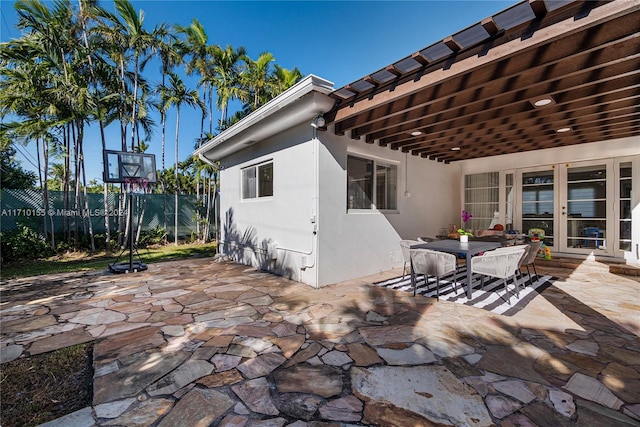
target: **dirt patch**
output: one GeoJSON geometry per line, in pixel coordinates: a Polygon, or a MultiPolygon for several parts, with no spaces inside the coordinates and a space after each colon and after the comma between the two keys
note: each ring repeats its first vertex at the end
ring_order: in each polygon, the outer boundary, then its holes
{"type": "Polygon", "coordinates": [[[68,347],[47,353],[19,359],[0,365],[0,424],[5,427],[21,426],[22,427],[35,426],[92,405],[93,370],[92,365],[93,343],[88,343],[68,347]]]}

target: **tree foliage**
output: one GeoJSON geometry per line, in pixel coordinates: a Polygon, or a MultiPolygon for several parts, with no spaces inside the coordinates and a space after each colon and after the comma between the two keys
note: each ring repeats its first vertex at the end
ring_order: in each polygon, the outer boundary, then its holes
{"type": "Polygon", "coordinates": [[[9,189],[34,189],[37,178],[36,174],[30,171],[25,171],[20,164],[15,158],[16,152],[15,148],[11,147],[7,147],[6,149],[0,151],[0,188],[9,189]]]}
{"type": "MultiPolygon", "coordinates": [[[[105,128],[112,127],[119,129],[121,150],[142,152],[157,144],[161,145],[160,191],[177,194],[194,192],[205,199],[217,191],[217,175],[203,167],[182,167],[178,161],[168,170],[165,164],[165,126],[167,117],[174,116],[178,127],[181,108],[194,108],[203,112],[200,130],[192,130],[194,139],[200,143],[293,85],[303,76],[298,69],[288,70],[277,65],[271,52],[261,53],[255,61],[248,56],[245,48],[211,43],[203,25],[196,18],[186,27],[164,23],[148,29],[143,10],[136,11],[129,0],[114,0],[114,12],[106,10],[97,0],[57,0],[51,3],[40,0],[19,0],[15,3],[20,37],[0,44],[0,117],[4,120],[1,128],[3,185],[33,185],[37,180],[44,194],[44,205],[51,186],[65,192],[65,209],[82,209],[87,200],[86,192],[100,189],[100,183],[86,181],[84,153],[88,150],[99,151],[106,149],[105,128]],[[20,174],[9,147],[17,143],[35,143],[38,149],[39,174],[20,174]],[[146,78],[145,69],[150,63],[160,64],[162,79],[155,85],[146,78]],[[89,126],[100,127],[101,141],[85,141],[84,135],[89,126]],[[241,112],[229,118],[228,107],[231,100],[239,100],[244,104],[241,112]],[[199,76],[198,88],[189,88],[184,83],[184,75],[199,76]],[[154,138],[157,125],[152,114],[155,109],[160,113],[161,140],[154,138]],[[208,132],[204,127],[207,116],[209,120],[208,132]],[[214,116],[219,117],[214,127],[214,116]],[[214,106],[220,114],[214,115],[214,106]]],[[[77,242],[81,233],[91,233],[91,222],[83,220],[82,225],[65,223],[64,236],[77,242]]],[[[51,247],[55,247],[53,221],[49,218],[44,223],[44,235],[50,235],[51,247]]],[[[176,132],[175,151],[180,143],[176,132]]]]}

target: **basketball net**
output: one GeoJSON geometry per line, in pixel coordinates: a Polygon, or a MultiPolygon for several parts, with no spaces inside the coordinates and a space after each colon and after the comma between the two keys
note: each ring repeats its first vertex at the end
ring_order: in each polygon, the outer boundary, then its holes
{"type": "Polygon", "coordinates": [[[130,178],[124,178],[125,185],[129,188],[129,193],[136,194],[145,194],[148,186],[149,180],[145,178],[134,178],[128,177],[130,178]]]}

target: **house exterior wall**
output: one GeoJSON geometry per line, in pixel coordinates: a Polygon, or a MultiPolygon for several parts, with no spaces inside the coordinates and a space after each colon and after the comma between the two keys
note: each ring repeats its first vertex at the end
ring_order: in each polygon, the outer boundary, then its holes
{"type": "MultiPolygon", "coordinates": [[[[317,287],[401,267],[403,260],[398,242],[402,239],[415,239],[420,236],[434,236],[450,224],[459,224],[461,207],[463,203],[463,178],[465,174],[509,170],[542,165],[598,159],[605,157],[634,159],[634,177],[640,176],[640,150],[634,138],[473,160],[448,164],[440,163],[337,135],[330,131],[317,131],[304,122],[272,137],[254,144],[224,159],[221,163],[221,190],[220,197],[222,217],[221,251],[237,261],[317,287]],[[349,154],[397,165],[397,211],[374,211],[347,211],[347,158],[349,154]],[[274,197],[241,200],[241,169],[272,159],[274,166],[274,197]]],[[[633,191],[633,248],[640,242],[640,185],[635,185],[633,191]]],[[[629,255],[631,261],[637,261],[637,256],[629,255]]]]}
{"type": "Polygon", "coordinates": [[[330,132],[320,132],[319,163],[319,264],[320,268],[318,282],[320,286],[404,266],[399,244],[400,239],[415,239],[420,236],[435,236],[442,227],[446,227],[460,213],[460,199],[457,194],[460,187],[458,167],[430,161],[374,145],[352,140],[346,136],[338,136],[330,132]],[[347,158],[348,154],[379,160],[398,165],[397,211],[389,212],[371,211],[347,212],[347,158]],[[406,182],[408,176],[410,197],[405,197],[406,182]],[[405,167],[408,160],[409,164],[408,175],[405,167]]]}
{"type": "Polygon", "coordinates": [[[220,172],[221,186],[220,196],[221,216],[221,251],[236,261],[315,286],[317,282],[316,243],[312,219],[316,214],[315,154],[312,141],[313,130],[307,123],[303,123],[222,159],[220,172]],[[241,169],[269,160],[273,160],[273,197],[241,200],[241,169]]]}
{"type": "Polygon", "coordinates": [[[403,266],[403,258],[398,243],[400,239],[414,239],[420,236],[434,236],[459,215],[459,168],[425,160],[399,152],[355,141],[327,132],[317,132],[318,140],[314,139],[314,129],[304,123],[227,157],[221,163],[221,252],[237,261],[317,287],[403,266]],[[378,211],[349,213],[346,204],[346,167],[348,154],[377,159],[398,165],[398,211],[382,213],[378,211]],[[241,200],[241,169],[272,159],[274,166],[274,197],[241,200]],[[412,197],[405,197],[407,176],[412,197]],[[409,161],[408,174],[405,168],[409,161]]]}

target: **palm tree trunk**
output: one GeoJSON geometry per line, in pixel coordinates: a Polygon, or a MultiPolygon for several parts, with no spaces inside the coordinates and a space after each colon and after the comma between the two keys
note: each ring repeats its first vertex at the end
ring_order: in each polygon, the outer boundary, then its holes
{"type": "MultiPolygon", "coordinates": [[[[68,125],[63,127],[64,149],[64,174],[63,179],[64,183],[63,188],[63,209],[67,211],[69,210],[70,202],[70,142],[68,125]]],[[[71,239],[71,234],[69,220],[69,216],[65,215],[62,218],[63,228],[63,240],[70,241],[71,239]]]]}
{"type": "MultiPolygon", "coordinates": [[[[74,158],[75,162],[74,173],[75,180],[74,184],[74,204],[73,209],[76,214],[79,211],[80,203],[80,176],[79,147],[78,140],[76,137],[76,131],[75,127],[72,121],[71,126],[74,144],[74,158]]],[[[79,234],[79,225],[78,216],[76,215],[74,217],[74,250],[78,250],[79,234]]]]}
{"type": "MultiPolygon", "coordinates": [[[[110,243],[110,223],[109,216],[108,189],[108,185],[105,181],[103,184],[103,206],[104,212],[105,238],[105,243],[107,247],[106,249],[108,250],[110,243]]],[[[99,120],[99,123],[101,138],[102,147],[103,153],[106,149],[106,140],[104,130],[104,124],[102,120],[99,120]]]]}
{"type": "MultiPolygon", "coordinates": [[[[166,124],[166,112],[163,107],[161,110],[161,169],[161,182],[163,198],[163,227],[165,231],[165,242],[166,244],[167,216],[167,205],[166,188],[165,165],[165,146],[166,124]]],[[[164,80],[164,74],[163,77],[164,80]]],[[[164,87],[164,81],[163,84],[164,87]]]]}
{"type": "Polygon", "coordinates": [[[82,166],[81,164],[82,171],[83,187],[84,205],[84,209],[88,216],[87,215],[88,222],[88,226],[90,238],[91,251],[95,252],[96,248],[91,215],[89,213],[89,207],[87,190],[86,181],[86,172],[84,163],[84,159],[82,157],[82,166]]]}
{"type": "Polygon", "coordinates": [[[203,243],[209,242],[210,230],[210,226],[211,220],[210,222],[211,202],[211,175],[210,173],[208,178],[207,201],[206,217],[205,228],[205,233],[203,233],[204,236],[203,243]]]}
{"type": "Polygon", "coordinates": [[[91,251],[95,253],[95,242],[91,215],[89,213],[89,207],[87,190],[85,165],[83,151],[83,147],[84,125],[81,123],[79,123],[78,141],[79,149],[79,157],[80,167],[82,175],[82,181],[84,202],[83,217],[87,219],[90,242],[91,251]]]}
{"type": "Polygon", "coordinates": [[[214,224],[215,240],[217,245],[220,239],[219,226],[220,223],[219,218],[218,195],[218,189],[217,185],[218,181],[218,174],[217,169],[214,173],[214,181],[213,204],[214,224]]]}
{"type": "Polygon", "coordinates": [[[209,89],[209,134],[212,135],[213,133],[213,85],[211,85],[209,89]]]}
{"type": "Polygon", "coordinates": [[[126,120],[125,108],[126,94],[125,73],[124,60],[122,54],[120,57],[120,65],[121,101],[118,107],[121,130],[121,143],[122,151],[127,151],[126,138],[127,125],[126,120]]]}
{"type": "MultiPolygon", "coordinates": [[[[145,197],[141,203],[139,201],[139,206],[141,205],[140,213],[138,217],[137,226],[135,241],[136,248],[139,242],[142,228],[143,220],[145,214],[146,208],[146,199],[145,197]]],[[[142,194],[146,194],[146,189],[144,189],[142,194]]]]}
{"type": "MultiPolygon", "coordinates": [[[[53,217],[49,210],[49,206],[48,175],[48,144],[45,138],[42,138],[42,154],[43,160],[44,180],[41,179],[41,187],[43,190],[43,207],[45,210],[45,225],[47,220],[49,220],[51,227],[51,249],[55,251],[55,231],[53,221],[53,217]]],[[[45,229],[46,231],[46,224],[45,229]]]]}
{"type": "Polygon", "coordinates": [[[132,105],[131,124],[132,128],[131,129],[131,151],[134,153],[136,120],[137,120],[136,114],[137,110],[138,81],[139,56],[136,52],[135,56],[134,73],[134,84],[133,97],[134,97],[132,105]]]}
{"type": "MultiPolygon", "coordinates": [[[[199,181],[200,183],[201,170],[197,168],[196,173],[196,235],[200,236],[200,209],[199,211],[200,203],[200,188],[199,181]]],[[[200,136],[198,142],[198,149],[202,144],[204,133],[204,126],[206,114],[206,110],[203,109],[201,119],[200,136]]],[[[207,85],[203,89],[203,99],[206,99],[207,93],[207,85]]]]}
{"type": "Polygon", "coordinates": [[[178,216],[179,212],[178,207],[178,195],[180,188],[178,177],[178,149],[179,131],[180,109],[179,105],[177,106],[176,121],[175,148],[175,168],[174,172],[175,176],[175,187],[174,226],[174,243],[177,247],[178,243],[178,216]]]}
{"type": "MultiPolygon", "coordinates": [[[[36,141],[37,165],[38,169],[38,178],[40,186],[41,191],[43,191],[43,198],[42,202],[45,215],[48,209],[47,200],[44,194],[44,189],[42,175],[41,159],[40,146],[40,138],[37,138],[36,141]]],[[[48,234],[48,228],[46,215],[43,222],[43,232],[46,240],[48,234]]]]}

